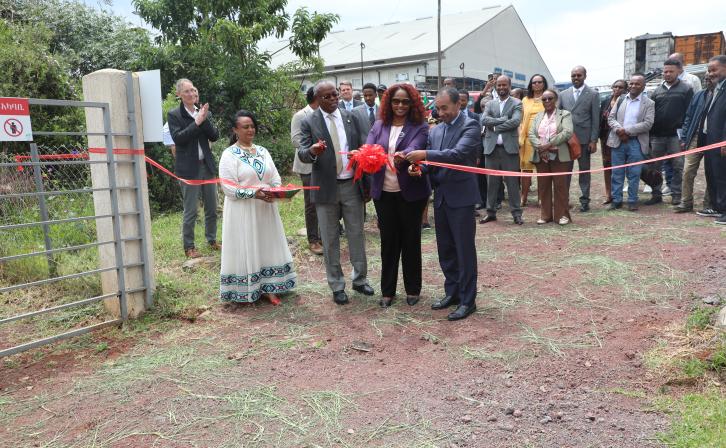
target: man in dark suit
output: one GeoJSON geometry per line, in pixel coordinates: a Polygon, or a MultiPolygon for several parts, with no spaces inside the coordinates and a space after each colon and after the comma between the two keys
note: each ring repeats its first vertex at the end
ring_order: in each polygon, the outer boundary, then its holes
{"type": "MultiPolygon", "coordinates": [[[[511,79],[503,75],[497,78],[496,84],[497,98],[488,102],[482,115],[481,123],[486,129],[484,141],[485,168],[496,170],[519,172],[519,143],[518,130],[522,116],[522,101],[510,96],[511,84],[511,79]]],[[[519,181],[517,177],[509,176],[504,178],[507,188],[511,213],[515,224],[523,225],[519,181]]],[[[496,220],[498,194],[502,181],[502,176],[488,175],[487,215],[479,223],[485,224],[496,220]]]]}
{"type": "MultiPolygon", "coordinates": [[[[432,309],[436,310],[458,305],[457,309],[448,315],[449,320],[457,320],[465,318],[476,311],[477,260],[475,242],[474,206],[479,202],[476,174],[436,167],[422,168],[428,173],[434,189],[434,203],[437,245],[440,264],[445,277],[445,297],[432,304],[432,309]]],[[[440,90],[435,101],[441,123],[430,131],[427,143],[427,149],[411,151],[405,158],[410,162],[418,162],[424,160],[470,166],[475,166],[481,145],[481,129],[479,123],[467,117],[460,109],[458,92],[454,87],[440,90]]]]}
{"type": "MultiPolygon", "coordinates": [[[[189,79],[179,79],[176,84],[176,92],[181,101],[180,106],[168,112],[167,118],[170,133],[176,147],[175,170],[176,175],[184,179],[205,180],[216,178],[218,168],[210,147],[210,141],[215,142],[219,137],[219,133],[210,120],[209,104],[207,103],[198,108],[195,104],[198,94],[196,89],[189,79]]],[[[195,247],[194,229],[197,217],[198,198],[201,192],[205,214],[205,236],[211,248],[218,250],[222,247],[216,242],[217,218],[217,193],[216,184],[190,185],[180,181],[180,185],[183,199],[183,225],[182,230],[185,255],[191,259],[201,256],[195,247]]]]}
{"type": "Polygon", "coordinates": [[[364,103],[354,108],[352,113],[359,122],[362,135],[362,140],[365,141],[375,121],[378,117],[378,107],[375,102],[377,97],[376,86],[371,83],[366,83],[363,87],[362,91],[364,100],[364,103]]]}
{"type": "Polygon", "coordinates": [[[353,99],[353,92],[352,83],[349,81],[341,81],[339,87],[339,92],[340,100],[338,104],[338,108],[345,111],[351,112],[354,108],[363,104],[363,102],[359,100],[353,99]]]}
{"type": "MultiPolygon", "coordinates": [[[[720,55],[710,59],[708,65],[708,75],[715,86],[714,91],[706,108],[706,115],[704,120],[703,131],[705,135],[705,146],[726,140],[726,55],[720,55]]],[[[705,156],[705,162],[707,186],[713,207],[720,215],[714,222],[721,225],[726,225],[726,146],[706,151],[705,156]]]]}
{"type": "MultiPolygon", "coordinates": [[[[578,160],[578,170],[583,171],[590,169],[591,154],[596,152],[599,134],[600,112],[600,101],[598,92],[584,84],[587,74],[586,68],[577,65],[571,72],[571,79],[573,86],[560,93],[560,108],[571,112],[575,133],[582,147],[581,155],[578,160]]],[[[580,212],[586,212],[590,210],[590,188],[591,174],[579,174],[579,183],[581,192],[580,203],[580,212]]],[[[572,177],[568,176],[568,188],[572,177]]]]}
{"type": "Polygon", "coordinates": [[[338,108],[338,93],[334,85],[327,81],[319,81],[313,89],[319,108],[302,122],[300,144],[298,155],[301,162],[312,164],[311,185],[321,189],[311,191],[311,202],[315,205],[322,239],[328,284],[333,292],[333,301],[340,305],[348,303],[348,297],[345,291],[345,279],[340,261],[340,246],[339,221],[342,214],[345,226],[351,263],[353,268],[352,283],[354,290],[368,296],[373,295],[375,291],[368,285],[367,274],[367,265],[363,227],[364,219],[364,185],[367,178],[353,183],[353,172],[347,169],[349,151],[357,150],[365,141],[361,135],[358,121],[349,113],[338,108]]]}
{"type": "Polygon", "coordinates": [[[459,103],[460,109],[466,113],[467,117],[475,120],[479,123],[480,118],[479,114],[476,113],[469,110],[469,103],[470,95],[468,91],[464,89],[459,89],[459,103]]]}

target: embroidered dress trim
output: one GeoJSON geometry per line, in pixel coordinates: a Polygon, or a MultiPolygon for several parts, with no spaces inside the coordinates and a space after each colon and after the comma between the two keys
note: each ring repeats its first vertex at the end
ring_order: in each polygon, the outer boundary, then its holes
{"type": "Polygon", "coordinates": [[[296,274],[293,268],[293,263],[287,263],[280,266],[263,267],[259,272],[239,275],[235,274],[229,274],[221,275],[221,291],[220,296],[222,301],[247,302],[254,302],[259,299],[262,294],[279,294],[287,292],[294,288],[296,284],[296,274]]]}
{"type": "Polygon", "coordinates": [[[264,175],[266,166],[265,161],[265,152],[263,147],[255,145],[256,155],[252,155],[235,144],[228,149],[239,158],[243,162],[252,168],[257,175],[259,180],[262,180],[264,175]]]}

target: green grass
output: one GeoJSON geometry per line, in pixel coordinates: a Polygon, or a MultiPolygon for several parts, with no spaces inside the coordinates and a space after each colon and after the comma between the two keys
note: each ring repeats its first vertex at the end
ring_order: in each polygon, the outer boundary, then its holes
{"type": "Polygon", "coordinates": [[[722,448],[726,439],[726,398],[721,390],[713,389],[700,394],[690,394],[673,403],[676,416],[670,431],[659,435],[659,441],[670,447],[685,448],[722,448]]]}
{"type": "Polygon", "coordinates": [[[692,330],[697,329],[702,330],[711,325],[712,317],[720,310],[716,307],[699,307],[694,310],[688,317],[686,323],[686,330],[692,330]]]}

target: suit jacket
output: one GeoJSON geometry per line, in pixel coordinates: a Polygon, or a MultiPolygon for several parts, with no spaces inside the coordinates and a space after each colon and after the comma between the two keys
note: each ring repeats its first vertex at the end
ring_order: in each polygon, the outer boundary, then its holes
{"type": "Polygon", "coordinates": [[[631,137],[637,137],[640,143],[641,151],[645,154],[650,154],[649,137],[649,133],[654,122],[655,106],[654,102],[646,96],[641,94],[640,101],[641,101],[636,124],[628,127],[623,126],[625,115],[624,99],[630,96],[624,94],[610,112],[608,119],[608,124],[611,128],[607,141],[607,145],[612,148],[618,147],[621,143],[619,138],[615,132],[619,129],[624,128],[627,134],[631,137]]]}
{"type": "Polygon", "coordinates": [[[559,100],[559,108],[570,111],[572,115],[572,119],[574,127],[574,131],[582,145],[586,146],[587,144],[597,142],[599,131],[599,127],[600,101],[598,92],[585,85],[576,103],[574,97],[574,87],[569,88],[560,93],[559,100]]]}
{"type": "Polygon", "coordinates": [[[486,128],[484,143],[484,155],[490,155],[494,151],[499,135],[501,135],[504,148],[507,153],[513,155],[519,155],[519,142],[518,129],[522,119],[522,101],[510,96],[504,106],[503,113],[500,115],[500,104],[498,98],[487,103],[481,119],[482,126],[486,128]]]}
{"type": "Polygon", "coordinates": [[[466,111],[467,117],[476,120],[478,123],[480,120],[480,114],[470,111],[467,107],[466,111]]]}
{"type": "Polygon", "coordinates": [[[706,145],[720,142],[726,140],[726,81],[721,81],[717,89],[720,87],[720,91],[715,89],[714,93],[716,96],[714,102],[707,115],[707,122],[706,145]]]}
{"type": "Polygon", "coordinates": [[[308,105],[294,114],[291,121],[291,138],[295,152],[292,171],[298,174],[307,175],[311,173],[312,166],[301,162],[297,154],[297,150],[300,148],[301,132],[301,123],[315,111],[308,105]]]}
{"type": "MultiPolygon", "coordinates": [[[[408,175],[409,162],[405,161],[396,167],[398,181],[403,199],[407,201],[414,201],[428,198],[431,192],[430,182],[427,176],[415,177],[408,175]]],[[[417,124],[406,122],[397,140],[395,150],[406,154],[414,150],[425,149],[429,131],[427,122],[417,124]]],[[[366,140],[366,144],[379,144],[388,152],[390,148],[389,141],[391,126],[384,124],[382,120],[376,120],[366,140]]],[[[383,168],[371,176],[371,197],[376,200],[380,199],[387,167],[383,168]]]]}
{"type": "MultiPolygon", "coordinates": [[[[359,121],[361,131],[364,140],[366,139],[372,127],[372,126],[369,120],[368,109],[368,105],[364,103],[355,107],[352,112],[353,116],[359,121]]],[[[377,104],[374,108],[374,115],[375,119],[379,119],[378,107],[377,104]]]]}
{"type": "MultiPolygon", "coordinates": [[[[353,99],[352,98],[353,108],[353,109],[356,107],[362,105],[360,104],[364,104],[365,103],[359,100],[353,99]]],[[[342,111],[347,111],[345,107],[344,101],[342,99],[339,101],[338,108],[342,111]]]]}
{"type": "MultiPolygon", "coordinates": [[[[565,110],[559,109],[555,111],[556,115],[556,134],[550,138],[550,142],[557,147],[557,159],[561,162],[567,162],[571,161],[569,149],[567,142],[573,133],[573,126],[571,113],[565,110]]],[[[535,116],[530,125],[528,132],[528,137],[530,142],[535,149],[532,157],[531,162],[537,163],[541,162],[537,149],[540,145],[539,134],[538,130],[541,123],[544,118],[546,112],[542,111],[535,116]]]]}
{"type": "Polygon", "coordinates": [[[681,143],[687,147],[692,139],[699,130],[707,105],[707,97],[709,93],[709,90],[699,90],[693,97],[686,112],[683,123],[681,138],[681,143]]]}
{"type": "Polygon", "coordinates": [[[208,114],[207,118],[200,126],[196,125],[195,120],[187,111],[182,103],[180,106],[168,112],[167,118],[169,126],[169,131],[176,146],[175,173],[180,177],[188,179],[197,179],[199,175],[199,169],[200,163],[198,155],[199,147],[202,148],[204,162],[212,173],[217,173],[217,165],[210,148],[209,142],[218,140],[220,134],[211,121],[211,113],[208,114]]]}
{"type": "MultiPolygon", "coordinates": [[[[337,202],[337,168],[332,139],[328,131],[322,111],[318,108],[306,119],[301,122],[301,130],[300,147],[297,153],[302,163],[312,163],[311,180],[311,186],[320,186],[319,190],[310,190],[311,203],[333,204],[337,202]],[[316,157],[311,151],[310,147],[320,139],[324,140],[326,144],[326,149],[316,157]]],[[[364,141],[361,136],[358,120],[354,119],[350,113],[342,110],[340,112],[342,119],[350,151],[360,148],[364,141]]],[[[365,175],[357,184],[363,198],[364,186],[367,190],[368,179],[365,175]]]]}
{"type": "MultiPolygon", "coordinates": [[[[452,125],[441,123],[429,131],[426,160],[437,162],[456,164],[475,167],[481,146],[481,126],[474,120],[470,119],[461,113],[452,125]]],[[[443,168],[433,167],[425,167],[424,172],[429,174],[434,192],[434,207],[440,207],[444,202],[448,207],[456,208],[476,205],[480,200],[477,178],[475,174],[443,168]]]]}

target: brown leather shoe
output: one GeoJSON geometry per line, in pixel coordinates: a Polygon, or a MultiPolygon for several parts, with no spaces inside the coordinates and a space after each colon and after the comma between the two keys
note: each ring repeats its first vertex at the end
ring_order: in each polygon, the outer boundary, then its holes
{"type": "Polygon", "coordinates": [[[323,247],[321,243],[319,242],[314,242],[309,244],[309,250],[313,253],[317,255],[323,255],[323,247]]]}
{"type": "Polygon", "coordinates": [[[187,258],[198,258],[202,256],[201,253],[196,250],[196,248],[190,248],[185,250],[185,254],[187,258]]]}
{"type": "Polygon", "coordinates": [[[222,246],[217,241],[213,241],[209,243],[209,247],[213,250],[221,250],[222,246]]]}

